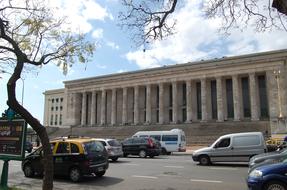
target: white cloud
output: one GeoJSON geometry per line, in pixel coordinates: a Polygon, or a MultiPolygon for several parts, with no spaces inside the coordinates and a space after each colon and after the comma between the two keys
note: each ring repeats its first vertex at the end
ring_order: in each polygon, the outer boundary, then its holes
{"type": "Polygon", "coordinates": [[[255,33],[252,28],[248,28],[244,31],[234,30],[231,31],[231,35],[227,36],[218,33],[218,30],[221,25],[221,20],[217,19],[209,19],[204,18],[203,14],[199,7],[202,1],[198,0],[192,1],[186,0],[184,5],[178,12],[173,15],[177,21],[176,30],[177,30],[176,34],[162,41],[156,42],[150,45],[144,54],[143,52],[143,48],[126,54],[126,57],[129,61],[134,62],[141,68],[147,68],[154,67],[166,64],[166,62],[171,63],[184,63],[199,60],[225,56],[238,55],[270,50],[286,48],[287,41],[286,32],[280,31],[276,31],[261,33],[255,33]]]}
{"type": "Polygon", "coordinates": [[[103,29],[101,28],[94,30],[92,34],[92,37],[98,39],[103,38],[103,29]]]}
{"type": "Polygon", "coordinates": [[[112,20],[113,20],[113,16],[108,12],[106,8],[103,7],[95,0],[50,0],[50,5],[53,7],[57,7],[54,14],[59,17],[63,17],[63,16],[67,18],[68,27],[73,31],[78,31],[80,30],[82,32],[87,33],[91,31],[93,27],[90,21],[94,20],[98,20],[103,21],[108,18],[112,20]]]}
{"type": "Polygon", "coordinates": [[[108,41],[106,44],[108,45],[106,46],[112,47],[110,48],[118,50],[119,49],[119,45],[116,44],[116,43],[108,41]]]}

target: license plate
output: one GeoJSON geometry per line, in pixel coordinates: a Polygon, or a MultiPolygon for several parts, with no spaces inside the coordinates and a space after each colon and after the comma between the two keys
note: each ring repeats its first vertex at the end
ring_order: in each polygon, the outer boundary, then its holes
{"type": "Polygon", "coordinates": [[[103,171],[104,170],[103,167],[99,167],[98,170],[99,171],[103,171]]]}

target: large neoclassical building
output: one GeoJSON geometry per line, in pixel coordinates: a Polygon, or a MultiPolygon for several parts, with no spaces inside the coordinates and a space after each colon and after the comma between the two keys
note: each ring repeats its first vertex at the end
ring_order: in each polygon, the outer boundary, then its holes
{"type": "Polygon", "coordinates": [[[65,127],[70,126],[85,127],[136,126],[148,125],[161,126],[188,124],[201,123],[229,123],[240,126],[240,121],[256,123],[263,121],[267,122],[272,133],[284,133],[286,128],[285,121],[287,114],[287,87],[286,72],[287,50],[275,51],[200,61],[142,70],[75,80],[65,81],[63,89],[49,90],[44,93],[45,97],[44,126],[50,126],[65,127]]]}

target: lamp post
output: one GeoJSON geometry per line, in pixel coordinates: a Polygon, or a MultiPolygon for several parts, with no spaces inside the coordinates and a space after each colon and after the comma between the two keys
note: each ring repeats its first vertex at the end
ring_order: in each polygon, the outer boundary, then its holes
{"type": "MultiPolygon", "coordinates": [[[[21,76],[20,78],[22,81],[22,85],[23,83],[22,87],[22,91],[21,104],[23,107],[24,95],[24,80],[21,76]]],[[[0,73],[7,74],[13,75],[12,74],[12,73],[2,70],[0,70],[0,73]]],[[[0,78],[2,78],[1,76],[0,78]]]]}
{"type": "Polygon", "coordinates": [[[275,77],[277,84],[278,94],[277,92],[278,96],[278,100],[279,116],[278,115],[279,119],[283,118],[281,104],[281,100],[280,85],[280,74],[281,72],[279,68],[278,70],[274,70],[275,77]]]}

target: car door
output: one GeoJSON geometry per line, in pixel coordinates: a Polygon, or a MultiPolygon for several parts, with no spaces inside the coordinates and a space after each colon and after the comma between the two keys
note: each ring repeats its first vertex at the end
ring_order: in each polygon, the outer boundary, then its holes
{"type": "Polygon", "coordinates": [[[214,145],[210,154],[211,155],[209,155],[212,162],[229,162],[233,160],[232,156],[233,156],[231,145],[231,139],[230,137],[226,137],[221,139],[214,145]]]}
{"type": "Polygon", "coordinates": [[[125,139],[127,140],[123,141],[123,147],[122,145],[123,149],[124,154],[131,154],[132,152],[132,138],[128,138],[130,139],[125,139]]]}
{"type": "Polygon", "coordinates": [[[55,175],[62,175],[68,173],[69,168],[69,164],[71,164],[70,152],[70,144],[67,142],[59,142],[56,148],[56,151],[54,157],[54,171],[55,175]]]}
{"type": "Polygon", "coordinates": [[[39,148],[32,154],[30,158],[30,162],[36,173],[41,173],[39,174],[43,173],[43,152],[42,148],[43,147],[39,148]]]}

